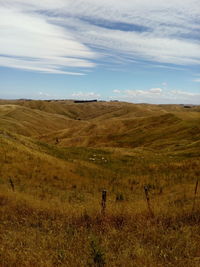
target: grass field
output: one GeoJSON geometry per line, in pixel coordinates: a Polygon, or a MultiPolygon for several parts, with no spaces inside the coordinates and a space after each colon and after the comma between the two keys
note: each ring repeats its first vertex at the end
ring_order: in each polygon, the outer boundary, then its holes
{"type": "Polygon", "coordinates": [[[200,266],[200,192],[198,186],[200,163],[200,106],[188,108],[180,105],[161,105],[133,104],[118,102],[104,102],[75,104],[71,101],[6,101],[0,100],[0,266],[141,266],[200,266]],[[101,200],[102,190],[107,190],[106,212],[102,212],[101,200]],[[148,191],[150,210],[145,196],[144,185],[148,191]]]}

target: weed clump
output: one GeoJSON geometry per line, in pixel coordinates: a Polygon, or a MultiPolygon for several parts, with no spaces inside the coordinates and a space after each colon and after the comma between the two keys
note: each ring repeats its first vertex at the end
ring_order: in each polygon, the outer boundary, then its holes
{"type": "Polygon", "coordinates": [[[101,267],[105,266],[106,263],[105,258],[105,253],[104,253],[102,248],[97,240],[94,238],[95,239],[91,240],[90,245],[90,256],[91,258],[89,262],[89,266],[92,266],[101,267]]]}

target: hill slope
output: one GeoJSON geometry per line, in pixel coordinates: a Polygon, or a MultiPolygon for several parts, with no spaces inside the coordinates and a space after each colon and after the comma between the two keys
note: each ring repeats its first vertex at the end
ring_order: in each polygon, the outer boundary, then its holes
{"type": "Polygon", "coordinates": [[[128,147],[132,148],[139,147],[148,147],[152,149],[179,149],[193,146],[193,144],[197,144],[200,137],[200,113],[198,107],[194,107],[187,109],[179,105],[163,105],[133,104],[117,102],[84,103],[78,104],[68,101],[1,101],[0,110],[0,121],[1,129],[5,129],[25,136],[31,136],[41,141],[53,144],[56,143],[60,146],[76,146],[105,147],[128,147]]]}
{"type": "Polygon", "coordinates": [[[195,188],[198,188],[200,153],[200,126],[199,107],[186,108],[178,105],[154,105],[105,102],[81,104],[75,104],[70,101],[0,101],[0,250],[0,266],[47,266],[174,266],[199,266],[200,253],[199,248],[200,199],[198,189],[195,196],[195,188]],[[107,190],[106,210],[102,210],[101,194],[103,189],[107,190]],[[148,189],[149,203],[145,199],[144,186],[148,189]]]}

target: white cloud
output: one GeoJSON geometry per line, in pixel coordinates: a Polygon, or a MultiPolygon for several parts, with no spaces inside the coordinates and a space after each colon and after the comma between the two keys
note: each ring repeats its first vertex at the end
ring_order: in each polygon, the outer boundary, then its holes
{"type": "Polygon", "coordinates": [[[3,66],[52,73],[75,74],[80,74],[75,72],[66,71],[65,68],[90,68],[96,65],[89,60],[96,57],[94,52],[78,41],[75,38],[70,32],[61,27],[49,23],[44,16],[42,16],[35,14],[27,14],[21,11],[14,9],[1,7],[0,12],[0,25],[1,29],[0,42],[0,55],[0,65],[3,66]]]}
{"type": "Polygon", "coordinates": [[[159,94],[164,90],[160,88],[153,88],[148,91],[155,94],[159,94]]]}
{"type": "Polygon", "coordinates": [[[120,90],[121,93],[118,96],[119,100],[121,100],[139,103],[143,103],[143,102],[155,104],[165,104],[169,103],[176,104],[200,104],[200,93],[193,93],[185,91],[179,90],[166,90],[159,88],[152,88],[154,89],[144,90],[135,90],[131,89],[125,90],[120,90]]]}
{"type": "Polygon", "coordinates": [[[83,100],[94,98],[100,98],[100,94],[93,92],[84,92],[80,91],[78,92],[74,92],[72,95],[73,98],[80,99],[85,99],[83,100]]]}
{"type": "Polygon", "coordinates": [[[151,88],[153,89],[145,90],[124,90],[125,94],[128,96],[133,96],[131,97],[139,96],[152,97],[156,97],[157,99],[158,95],[160,98],[160,96],[163,91],[163,89],[159,88],[151,88]]]}
{"type": "Polygon", "coordinates": [[[38,94],[40,98],[49,98],[50,96],[50,94],[46,93],[40,91],[38,94]]]}
{"type": "Polygon", "coordinates": [[[196,79],[192,80],[195,82],[200,82],[200,78],[198,78],[196,79]]]}
{"type": "Polygon", "coordinates": [[[51,73],[80,74],[84,70],[95,67],[94,59],[102,62],[125,58],[124,61],[133,60],[145,60],[165,64],[192,65],[200,64],[200,49],[198,33],[200,29],[199,23],[197,22],[200,15],[199,0],[171,0],[167,1],[155,0],[128,0],[124,1],[118,0],[59,0],[55,1],[51,0],[45,0],[41,1],[37,0],[0,0],[0,25],[1,29],[0,42],[0,65],[4,66],[51,73]],[[122,31],[123,25],[132,27],[134,31],[122,31]],[[140,31],[136,29],[145,29],[140,31]]]}
{"type": "Polygon", "coordinates": [[[183,34],[195,35],[198,36],[199,24],[195,23],[200,13],[196,7],[199,2],[195,0],[187,1],[189,0],[161,1],[157,0],[151,1],[144,0],[126,1],[106,0],[108,1],[74,1],[69,7],[68,11],[73,17],[66,20],[61,18],[61,22],[75,27],[81,41],[97,48],[102,48],[111,54],[123,53],[120,55],[127,56],[130,58],[147,60],[164,63],[169,63],[182,65],[193,64],[200,64],[200,51],[199,42],[190,38],[184,38],[183,34]],[[106,20],[106,23],[115,22],[134,24],[148,28],[147,32],[126,32],[115,29],[107,28],[100,26],[95,26],[92,21],[100,20],[102,22],[106,20]],[[89,22],[81,19],[83,17],[90,17],[89,22]]]}
{"type": "Polygon", "coordinates": [[[116,89],[112,91],[114,92],[113,93],[119,94],[120,92],[121,94],[121,91],[117,89],[116,89]]]}
{"type": "Polygon", "coordinates": [[[178,90],[171,90],[170,93],[177,96],[190,97],[200,97],[200,93],[198,94],[184,91],[178,90]]]}
{"type": "Polygon", "coordinates": [[[32,59],[28,59],[22,60],[24,59],[18,59],[11,57],[0,57],[0,66],[16,68],[20,69],[36,71],[41,72],[58,74],[62,74],[79,75],[83,75],[82,73],[74,72],[61,71],[60,66],[64,66],[62,65],[56,64],[56,63],[52,61],[47,63],[47,60],[45,59],[41,59],[41,58],[33,60],[32,59]]]}

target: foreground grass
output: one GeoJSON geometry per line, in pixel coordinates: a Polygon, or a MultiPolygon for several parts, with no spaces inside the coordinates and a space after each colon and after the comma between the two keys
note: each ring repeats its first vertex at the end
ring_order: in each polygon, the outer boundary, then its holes
{"type": "Polygon", "coordinates": [[[7,266],[167,266],[200,266],[200,251],[199,247],[200,235],[199,225],[200,221],[199,198],[197,194],[195,209],[193,209],[195,184],[198,178],[199,158],[195,155],[189,158],[183,155],[172,152],[164,153],[141,149],[112,149],[70,148],[64,149],[54,146],[35,143],[28,139],[16,140],[11,137],[1,139],[1,164],[0,211],[0,266],[7,266]],[[106,215],[101,215],[101,191],[105,188],[108,192],[106,215]],[[147,208],[143,186],[148,186],[150,197],[150,203],[155,217],[150,216],[147,208]],[[10,176],[14,184],[14,193],[9,182],[10,176]]]}
{"type": "Polygon", "coordinates": [[[44,201],[37,201],[27,196],[16,193],[6,192],[1,192],[0,197],[1,211],[0,216],[1,224],[0,228],[1,238],[1,266],[105,266],[176,266],[199,266],[200,254],[199,246],[200,234],[199,226],[200,220],[200,212],[199,208],[191,212],[190,206],[184,210],[173,207],[164,211],[154,209],[155,217],[151,219],[142,204],[143,210],[136,212],[131,206],[127,207],[127,202],[120,207],[112,203],[108,208],[104,217],[100,212],[98,203],[88,204],[84,207],[58,203],[48,203],[44,201]]]}

